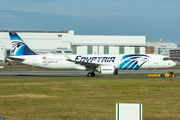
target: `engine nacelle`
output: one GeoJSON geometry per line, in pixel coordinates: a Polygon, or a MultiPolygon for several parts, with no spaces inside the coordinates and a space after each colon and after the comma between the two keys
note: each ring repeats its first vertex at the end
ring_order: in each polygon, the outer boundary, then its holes
{"type": "Polygon", "coordinates": [[[109,66],[111,65],[107,66],[98,66],[100,67],[96,68],[96,71],[102,74],[117,74],[117,69],[116,71],[115,66],[109,66]]]}

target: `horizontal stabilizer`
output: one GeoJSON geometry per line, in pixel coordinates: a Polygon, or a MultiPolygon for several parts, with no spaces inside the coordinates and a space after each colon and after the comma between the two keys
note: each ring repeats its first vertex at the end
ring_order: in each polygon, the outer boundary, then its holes
{"type": "Polygon", "coordinates": [[[21,58],[11,57],[7,57],[7,59],[12,60],[16,62],[22,62],[26,59],[21,58]]]}

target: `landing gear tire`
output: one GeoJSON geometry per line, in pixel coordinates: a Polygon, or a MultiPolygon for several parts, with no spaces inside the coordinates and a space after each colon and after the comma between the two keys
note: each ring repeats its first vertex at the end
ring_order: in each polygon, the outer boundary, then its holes
{"type": "Polygon", "coordinates": [[[94,72],[90,72],[86,75],[89,77],[94,77],[95,75],[95,73],[94,72]]]}
{"type": "Polygon", "coordinates": [[[95,73],[93,71],[91,75],[92,75],[93,78],[95,75],[95,73]]]}
{"type": "Polygon", "coordinates": [[[91,77],[91,73],[89,72],[87,75],[87,77],[91,77]]]}

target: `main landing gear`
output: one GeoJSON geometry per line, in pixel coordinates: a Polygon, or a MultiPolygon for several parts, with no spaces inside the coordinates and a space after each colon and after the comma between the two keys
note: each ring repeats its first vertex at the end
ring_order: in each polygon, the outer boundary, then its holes
{"type": "Polygon", "coordinates": [[[95,75],[95,73],[94,72],[90,72],[86,75],[89,77],[94,77],[95,75]]]}

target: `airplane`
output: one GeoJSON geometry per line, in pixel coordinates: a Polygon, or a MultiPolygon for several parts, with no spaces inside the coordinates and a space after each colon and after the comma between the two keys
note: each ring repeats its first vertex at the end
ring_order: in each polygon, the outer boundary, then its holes
{"type": "Polygon", "coordinates": [[[12,51],[14,52],[14,56],[11,56],[7,58],[10,59],[10,60],[35,67],[45,68],[50,69],[68,69],[72,70],[72,69],[89,71],[87,74],[88,77],[94,77],[95,75],[95,71],[100,73],[103,74],[114,74],[114,75],[118,74],[118,70],[132,70],[147,69],[151,68],[155,69],[172,67],[176,65],[174,61],[171,60],[166,56],[155,54],[127,54],[107,55],[108,54],[100,55],[100,54],[76,55],[74,54],[68,55],[63,52],[62,51],[63,55],[57,55],[53,54],[49,55],[39,55],[33,52],[26,44],[18,35],[16,32],[9,32],[10,37],[12,46],[12,51]]]}

